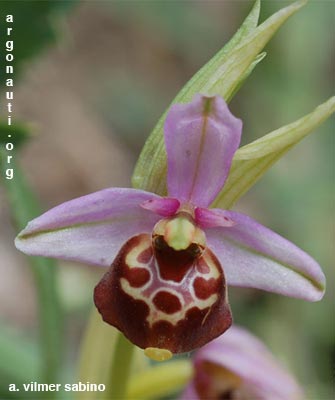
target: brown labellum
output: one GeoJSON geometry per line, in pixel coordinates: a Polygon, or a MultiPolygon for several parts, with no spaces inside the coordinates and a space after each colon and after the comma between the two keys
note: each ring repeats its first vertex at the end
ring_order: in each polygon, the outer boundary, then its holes
{"type": "Polygon", "coordinates": [[[153,347],[167,349],[174,353],[188,352],[205,344],[221,334],[229,328],[232,322],[230,308],[228,303],[225,279],[222,268],[214,254],[208,249],[193,243],[185,250],[176,251],[167,245],[163,237],[146,234],[141,234],[128,240],[123,246],[109,269],[96,287],[94,293],[94,301],[104,321],[114,326],[124,333],[127,338],[141,348],[153,347]]]}

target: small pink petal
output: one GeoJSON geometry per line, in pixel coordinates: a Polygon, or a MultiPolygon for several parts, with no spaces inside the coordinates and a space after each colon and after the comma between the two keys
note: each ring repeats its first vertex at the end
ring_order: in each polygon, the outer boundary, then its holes
{"type": "Polygon", "coordinates": [[[141,207],[142,207],[164,217],[168,217],[174,215],[177,211],[180,205],[180,203],[177,199],[171,198],[158,198],[156,197],[151,199],[144,201],[146,202],[141,203],[141,207]]]}
{"type": "Polygon", "coordinates": [[[24,230],[17,237],[15,243],[17,248],[26,254],[71,260],[97,265],[106,266],[110,265],[124,242],[134,235],[141,233],[150,233],[160,218],[159,216],[141,207],[140,204],[149,199],[159,199],[160,197],[148,192],[133,189],[115,188],[109,188],[64,203],[50,210],[30,222],[24,230]]]}
{"type": "Polygon", "coordinates": [[[197,207],[195,210],[195,219],[197,224],[203,229],[207,228],[220,227],[230,227],[235,225],[234,220],[228,215],[230,215],[228,211],[221,209],[209,209],[197,207]]]}
{"type": "Polygon", "coordinates": [[[223,186],[229,172],[233,156],[239,146],[242,127],[242,122],[231,114],[225,101],[220,97],[206,97],[202,95],[196,95],[190,104],[176,104],[172,106],[167,116],[164,129],[168,163],[168,190],[169,196],[177,198],[182,202],[189,202],[202,207],[207,207],[214,199],[223,186]]]}
{"type": "Polygon", "coordinates": [[[228,228],[211,228],[206,230],[207,243],[219,259],[225,271],[228,284],[234,286],[257,288],[272,292],[303,299],[310,301],[318,301],[323,297],[325,289],[325,277],[318,263],[306,253],[295,245],[269,229],[263,226],[248,216],[232,211],[227,211],[228,215],[236,224],[228,228]]]}

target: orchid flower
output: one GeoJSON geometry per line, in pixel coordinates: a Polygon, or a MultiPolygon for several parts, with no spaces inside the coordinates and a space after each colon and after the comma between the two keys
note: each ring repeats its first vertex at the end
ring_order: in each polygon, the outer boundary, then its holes
{"type": "Polygon", "coordinates": [[[303,400],[302,390],[293,378],[279,363],[260,340],[242,328],[232,326],[227,333],[219,337],[196,352],[193,359],[194,371],[194,378],[182,394],[181,400],[195,400],[199,399],[216,400],[303,400]]]}
{"type": "Polygon", "coordinates": [[[173,104],[167,116],[164,129],[168,166],[167,186],[169,195],[165,198],[143,190],[120,188],[110,188],[69,201],[54,208],[29,223],[16,239],[16,248],[28,254],[78,261],[109,268],[94,291],[94,301],[104,321],[118,328],[131,342],[144,349],[165,349],[173,353],[187,352],[204,345],[226,331],[233,322],[227,296],[227,285],[255,288],[312,301],[320,300],[324,291],[324,276],[317,262],[293,244],[247,216],[237,212],[209,207],[223,187],[228,176],[233,157],[240,143],[242,122],[233,116],[224,100],[220,96],[208,97],[198,94],[189,104],[173,104]]]}

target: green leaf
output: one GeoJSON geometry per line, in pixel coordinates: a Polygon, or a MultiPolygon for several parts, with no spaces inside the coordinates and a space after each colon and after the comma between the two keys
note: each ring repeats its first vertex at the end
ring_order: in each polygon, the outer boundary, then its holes
{"type": "MultiPolygon", "coordinates": [[[[222,51],[228,54],[230,52],[246,37],[256,28],[258,23],[260,12],[260,4],[261,4],[260,0],[256,0],[249,14],[244,21],[241,26],[230,40],[224,47],[222,51]]],[[[217,56],[218,58],[218,52],[217,56]]]]}
{"type": "MultiPolygon", "coordinates": [[[[72,0],[65,0],[53,1],[49,0],[43,1],[8,1],[1,1],[1,15],[0,34],[3,41],[2,45],[5,50],[5,41],[12,40],[14,45],[13,53],[15,58],[11,64],[14,68],[14,75],[18,76],[25,65],[25,61],[35,56],[39,53],[46,47],[56,42],[57,33],[61,30],[56,28],[57,24],[55,23],[60,14],[68,12],[76,2],[72,0]],[[5,23],[5,15],[13,15],[13,23],[5,23]],[[11,35],[7,37],[7,28],[13,27],[11,35]]],[[[1,68],[0,73],[0,85],[3,85],[9,77],[6,73],[5,68],[1,68]]]]}
{"type": "MultiPolygon", "coordinates": [[[[178,94],[172,103],[181,103],[190,101],[196,92],[211,95],[220,95],[228,101],[233,96],[254,67],[260,60],[262,56],[258,55],[273,35],[286,20],[306,3],[306,1],[299,1],[277,12],[256,28],[259,12],[259,2],[257,1],[248,17],[229,43],[221,50],[203,67],[197,72],[178,94]]],[[[134,171],[132,183],[135,188],[142,188],[162,195],[166,195],[166,155],[163,137],[163,127],[167,111],[158,122],[143,148],[134,171]]]]}
{"type": "Polygon", "coordinates": [[[335,97],[332,97],[309,114],[290,124],[280,128],[241,148],[235,154],[230,172],[224,187],[212,205],[213,207],[231,208],[236,201],[259,179],[272,165],[297,143],[314,130],[335,111],[335,97]]]}
{"type": "MultiPolygon", "coordinates": [[[[57,272],[55,260],[38,257],[29,257],[28,259],[31,265],[35,280],[39,309],[40,337],[42,361],[42,378],[45,383],[54,383],[59,379],[58,374],[61,362],[63,345],[62,340],[62,315],[59,297],[57,291],[56,274],[57,272]]],[[[14,180],[3,179],[9,200],[12,214],[18,230],[23,229],[30,220],[42,213],[35,197],[29,188],[23,174],[18,165],[12,160],[11,166],[14,170],[14,180]]],[[[6,158],[7,152],[3,149],[0,149],[0,157],[2,170],[7,169],[6,158]]],[[[15,153],[13,153],[13,158],[15,161],[15,153]]]]}
{"type": "Polygon", "coordinates": [[[207,94],[212,95],[220,94],[227,101],[229,101],[236,89],[244,79],[251,65],[255,60],[257,56],[262,50],[282,24],[294,13],[299,10],[302,6],[306,4],[305,0],[299,1],[279,11],[273,15],[255,29],[245,38],[229,53],[227,58],[221,66],[212,73],[204,89],[207,94]]]}
{"type": "Polygon", "coordinates": [[[1,144],[5,144],[10,142],[14,144],[15,148],[25,142],[25,141],[29,136],[29,132],[27,127],[21,124],[17,123],[14,124],[9,126],[7,123],[1,122],[0,123],[0,142],[1,144]],[[12,135],[9,138],[8,135],[12,135]]]}
{"type": "Polygon", "coordinates": [[[0,385],[11,382],[13,383],[22,382],[26,383],[39,378],[40,365],[36,353],[36,344],[25,339],[15,331],[6,327],[2,322],[0,332],[0,357],[1,361],[0,366],[0,385]]]}
{"type": "Polygon", "coordinates": [[[265,58],[267,53],[265,52],[261,52],[250,65],[248,69],[246,70],[239,83],[235,88],[231,95],[231,97],[233,97],[243,85],[245,81],[252,72],[257,65],[265,58]]]}

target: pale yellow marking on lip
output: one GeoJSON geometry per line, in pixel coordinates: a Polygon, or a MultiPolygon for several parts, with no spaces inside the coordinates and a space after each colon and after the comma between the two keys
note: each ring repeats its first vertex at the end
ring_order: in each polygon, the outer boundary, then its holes
{"type": "Polygon", "coordinates": [[[121,278],[120,281],[122,290],[133,298],[136,299],[141,300],[147,304],[149,308],[149,314],[146,318],[151,328],[155,322],[162,321],[166,321],[176,326],[178,322],[184,319],[189,309],[196,307],[201,310],[212,306],[218,299],[218,294],[212,294],[211,296],[204,300],[197,298],[194,293],[193,284],[191,286],[191,293],[194,300],[187,306],[182,306],[182,309],[172,314],[168,314],[162,311],[157,309],[152,302],[153,298],[158,291],[164,290],[174,295],[180,299],[178,292],[170,289],[164,288],[160,288],[152,294],[149,298],[142,294],[144,288],[137,288],[131,287],[129,283],[125,278],[121,278]]]}
{"type": "MultiPolygon", "coordinates": [[[[147,264],[138,262],[138,257],[142,252],[148,248],[148,242],[142,239],[139,244],[130,250],[125,259],[126,263],[129,268],[137,268],[135,267],[145,268],[150,274],[150,280],[141,288],[132,287],[127,279],[121,277],[120,282],[122,290],[133,298],[144,302],[149,307],[149,313],[146,319],[151,328],[155,322],[162,321],[168,322],[175,326],[180,321],[185,319],[187,313],[191,308],[196,307],[201,310],[212,307],[218,299],[218,294],[214,293],[205,299],[201,299],[196,296],[194,286],[194,282],[197,277],[201,277],[207,281],[213,278],[217,280],[220,276],[220,272],[211,254],[205,252],[204,259],[210,270],[206,273],[197,273],[189,284],[189,292],[193,300],[186,306],[184,296],[178,290],[179,282],[174,289],[162,286],[153,291],[149,296],[145,294],[145,290],[149,288],[152,284],[153,277],[153,273],[147,264]],[[177,297],[181,304],[181,309],[171,314],[158,309],[153,303],[154,296],[161,291],[166,291],[177,297]]],[[[161,280],[157,263],[154,263],[153,267],[160,280],[161,280]]],[[[207,318],[209,314],[208,312],[203,320],[203,323],[207,318]]]]}
{"type": "Polygon", "coordinates": [[[149,347],[144,350],[144,354],[151,359],[155,361],[159,361],[160,362],[165,361],[171,359],[173,355],[169,350],[165,349],[150,347],[149,347]]]}
{"type": "Polygon", "coordinates": [[[204,255],[204,260],[209,268],[209,272],[208,273],[204,273],[200,274],[203,275],[210,279],[211,278],[217,279],[220,275],[220,272],[212,257],[211,258],[211,254],[207,252],[205,252],[204,255]]]}
{"type": "Polygon", "coordinates": [[[139,263],[137,259],[140,254],[144,251],[149,248],[150,245],[148,241],[144,240],[142,240],[138,245],[131,249],[129,253],[126,256],[125,262],[128,267],[131,268],[146,268],[147,270],[148,265],[145,263],[139,263]]]}

